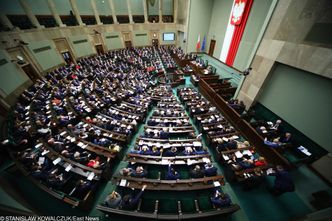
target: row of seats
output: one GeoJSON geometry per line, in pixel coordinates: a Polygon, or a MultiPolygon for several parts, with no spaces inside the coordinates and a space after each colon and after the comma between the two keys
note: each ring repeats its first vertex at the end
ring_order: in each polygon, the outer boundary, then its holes
{"type": "Polygon", "coordinates": [[[79,60],[77,66],[73,64],[59,68],[48,74],[44,80],[40,80],[28,90],[23,93],[15,110],[15,121],[12,136],[12,143],[21,150],[15,152],[12,148],[12,156],[19,159],[16,164],[40,187],[54,196],[75,206],[83,204],[99,184],[99,180],[110,177],[110,171],[113,161],[130,140],[131,135],[137,130],[137,125],[143,122],[150,106],[151,98],[147,96],[141,96],[143,92],[153,85],[150,74],[146,72],[147,68],[154,65],[149,60],[141,61],[139,65],[132,66],[127,60],[129,55],[135,55],[144,51],[152,50],[151,47],[134,51],[126,50],[113,51],[103,55],[79,60]]]}
{"type": "MultiPolygon", "coordinates": [[[[188,216],[199,213],[203,216],[209,216],[213,213],[218,214],[233,212],[239,208],[236,204],[232,204],[228,195],[223,193],[220,186],[224,184],[223,177],[218,171],[211,161],[211,156],[200,139],[196,138],[196,134],[195,130],[189,122],[191,130],[184,130],[183,124],[175,122],[171,125],[145,126],[143,134],[137,138],[135,145],[130,151],[125,158],[127,165],[119,170],[112,178],[113,183],[118,185],[116,192],[112,192],[105,200],[104,204],[97,207],[101,211],[109,213],[125,214],[131,216],[154,217],[152,216],[161,217],[165,215],[159,206],[169,201],[181,199],[180,195],[174,199],[171,198],[163,199],[156,195],[156,191],[170,192],[179,191],[190,196],[197,206],[183,215],[188,216]],[[207,191],[203,198],[211,207],[207,208],[203,210],[199,208],[198,203],[199,199],[194,199],[196,194],[187,191],[201,191],[206,189],[207,191]],[[159,202],[154,205],[155,210],[151,213],[142,208],[142,204],[146,204],[149,199],[146,195],[150,195],[155,194],[153,202],[159,202]],[[128,195],[126,191],[128,187],[138,189],[144,186],[140,192],[132,192],[128,195]],[[164,131],[176,131],[173,136],[170,133],[162,134],[164,131]]],[[[147,121],[149,124],[156,114],[161,121],[173,118],[178,120],[177,116],[182,116],[186,119],[189,119],[187,114],[172,92],[169,86],[161,85],[152,89],[151,93],[154,97],[157,103],[157,107],[152,109],[152,115],[147,121]]],[[[181,201],[177,201],[179,206],[167,215],[167,219],[178,219],[179,215],[182,214],[181,201]]]]}
{"type": "Polygon", "coordinates": [[[244,141],[234,127],[224,118],[222,114],[193,88],[178,89],[177,92],[182,102],[185,104],[187,109],[192,113],[196,123],[199,125],[199,129],[209,142],[210,146],[214,148],[218,156],[218,160],[222,162],[234,172],[234,178],[241,182],[253,176],[260,176],[264,175],[263,169],[267,169],[267,163],[265,159],[257,153],[254,147],[251,146],[248,141],[244,141]],[[195,112],[191,111],[195,109],[195,112]]]}

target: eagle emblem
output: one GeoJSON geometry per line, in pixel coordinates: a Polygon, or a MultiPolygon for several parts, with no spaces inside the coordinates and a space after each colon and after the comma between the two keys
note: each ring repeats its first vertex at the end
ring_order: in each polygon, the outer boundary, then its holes
{"type": "Polygon", "coordinates": [[[232,17],[231,21],[233,25],[238,25],[240,24],[242,15],[244,11],[245,6],[245,2],[239,1],[241,2],[239,2],[234,5],[232,17]]]}

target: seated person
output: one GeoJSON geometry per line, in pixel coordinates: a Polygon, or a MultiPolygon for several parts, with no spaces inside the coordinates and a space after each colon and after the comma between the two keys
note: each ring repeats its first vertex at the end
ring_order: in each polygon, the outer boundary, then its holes
{"type": "Polygon", "coordinates": [[[180,178],[180,174],[171,167],[171,164],[169,164],[168,169],[168,171],[166,175],[166,179],[169,180],[176,180],[180,178]]]}
{"type": "Polygon", "coordinates": [[[275,124],[270,127],[271,129],[275,130],[280,131],[280,128],[279,128],[282,123],[283,122],[279,119],[278,119],[275,124]]]}
{"type": "Polygon", "coordinates": [[[267,163],[264,157],[260,156],[257,160],[254,161],[254,165],[257,166],[266,166],[267,164],[267,163]]]}
{"type": "Polygon", "coordinates": [[[173,147],[170,148],[172,149],[168,149],[168,150],[164,152],[164,156],[170,157],[178,155],[177,154],[177,148],[173,146],[173,147]]]}
{"type": "Polygon", "coordinates": [[[196,165],[193,170],[190,171],[190,176],[193,178],[200,178],[204,177],[204,172],[199,165],[196,165]]]}
{"type": "Polygon", "coordinates": [[[273,148],[277,148],[282,147],[283,143],[282,143],[278,140],[281,138],[276,138],[272,140],[274,141],[269,141],[266,137],[264,140],[264,144],[265,144],[269,147],[273,148]]]}
{"type": "Polygon", "coordinates": [[[82,164],[87,164],[88,160],[90,154],[86,151],[84,151],[81,153],[78,151],[76,151],[73,155],[73,160],[82,164]]]}
{"type": "Polygon", "coordinates": [[[282,136],[280,137],[279,141],[284,144],[290,144],[291,142],[292,134],[288,132],[286,133],[282,136]]]}
{"type": "Polygon", "coordinates": [[[131,175],[134,171],[132,168],[128,167],[121,169],[119,173],[121,174],[119,175],[127,176],[131,176],[131,175]]]}
{"type": "Polygon", "coordinates": [[[48,175],[47,171],[43,168],[43,166],[37,163],[33,163],[32,167],[31,168],[32,171],[31,174],[34,178],[42,180],[47,180],[48,176],[48,175]]]}
{"type": "Polygon", "coordinates": [[[130,153],[133,154],[140,154],[141,152],[141,151],[139,146],[135,146],[131,151],[130,149],[130,153]]]}
{"type": "Polygon", "coordinates": [[[208,153],[206,148],[194,148],[194,152],[193,153],[194,155],[207,154],[208,153]]]}
{"type": "Polygon", "coordinates": [[[146,187],[146,185],[143,185],[142,189],[136,196],[132,194],[125,195],[122,200],[121,204],[121,208],[128,209],[133,209],[137,208],[138,203],[141,198],[146,187]]]}
{"type": "Polygon", "coordinates": [[[246,148],[250,147],[250,143],[247,141],[242,142],[244,143],[239,142],[237,146],[237,148],[240,148],[238,149],[242,148],[246,148]]]}
{"type": "Polygon", "coordinates": [[[120,205],[121,201],[122,198],[120,194],[114,191],[112,191],[112,193],[107,196],[104,202],[105,205],[111,208],[116,208],[120,205]]]}
{"type": "Polygon", "coordinates": [[[247,155],[243,155],[243,158],[238,161],[238,163],[242,168],[243,169],[248,169],[254,167],[254,162],[251,158],[251,157],[247,155]]]}
{"type": "Polygon", "coordinates": [[[216,150],[218,153],[222,153],[221,152],[226,150],[227,144],[227,142],[226,142],[220,138],[217,138],[216,141],[217,142],[216,146],[216,150]]]}
{"type": "Polygon", "coordinates": [[[65,176],[63,173],[57,174],[52,172],[47,179],[47,182],[50,187],[56,188],[60,188],[64,185],[66,181],[65,176]]]}
{"type": "Polygon", "coordinates": [[[152,149],[151,154],[149,155],[158,156],[161,154],[161,150],[160,152],[156,146],[155,145],[152,149]]]}
{"type": "Polygon", "coordinates": [[[146,177],[147,173],[147,171],[141,166],[137,166],[136,169],[131,172],[130,176],[138,178],[141,178],[146,177]]]}
{"type": "Polygon", "coordinates": [[[149,148],[148,146],[143,146],[141,149],[140,154],[145,155],[151,155],[152,153],[152,152],[149,148]]]}
{"type": "Polygon", "coordinates": [[[98,156],[94,159],[89,160],[89,162],[87,164],[88,167],[94,168],[96,169],[100,167],[100,157],[98,156]]]}
{"type": "Polygon", "coordinates": [[[207,163],[204,167],[204,172],[205,176],[209,176],[208,177],[212,176],[216,176],[217,174],[217,168],[213,166],[214,165],[210,162],[211,163],[207,163]]]}
{"type": "Polygon", "coordinates": [[[186,146],[183,152],[184,155],[192,155],[193,153],[193,148],[189,146],[187,148],[186,146]]]}
{"type": "Polygon", "coordinates": [[[93,185],[91,181],[87,180],[79,180],[79,181],[74,191],[75,191],[75,197],[82,198],[84,198],[87,193],[93,188],[93,185]]]}
{"type": "Polygon", "coordinates": [[[228,194],[223,193],[217,190],[216,191],[213,197],[211,197],[211,201],[214,206],[218,208],[230,206],[231,204],[231,200],[228,194]]]}

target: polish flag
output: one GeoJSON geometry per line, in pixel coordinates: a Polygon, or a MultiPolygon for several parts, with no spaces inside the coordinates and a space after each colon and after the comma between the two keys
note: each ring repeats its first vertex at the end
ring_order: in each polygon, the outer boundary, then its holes
{"type": "Polygon", "coordinates": [[[200,35],[199,33],[198,38],[196,46],[196,52],[199,52],[200,48],[201,48],[200,43],[200,35]]]}
{"type": "Polygon", "coordinates": [[[246,25],[253,2],[253,0],[234,0],[233,3],[232,9],[230,13],[228,24],[226,31],[224,40],[220,57],[220,60],[231,66],[233,65],[235,59],[246,25]]]}

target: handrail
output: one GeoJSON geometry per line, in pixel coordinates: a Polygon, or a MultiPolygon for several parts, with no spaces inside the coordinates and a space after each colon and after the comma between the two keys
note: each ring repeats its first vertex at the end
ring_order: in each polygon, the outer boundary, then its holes
{"type": "Polygon", "coordinates": [[[228,207],[215,209],[204,211],[194,211],[190,213],[186,213],[182,211],[182,213],[177,212],[173,214],[165,214],[153,211],[153,212],[132,211],[124,210],[117,208],[111,208],[106,206],[100,205],[96,205],[96,209],[106,213],[112,213],[136,217],[142,217],[148,219],[158,219],[173,220],[192,219],[196,219],[206,217],[216,216],[224,214],[228,214],[233,213],[240,209],[239,205],[235,204],[232,204],[232,205],[228,207]]]}

